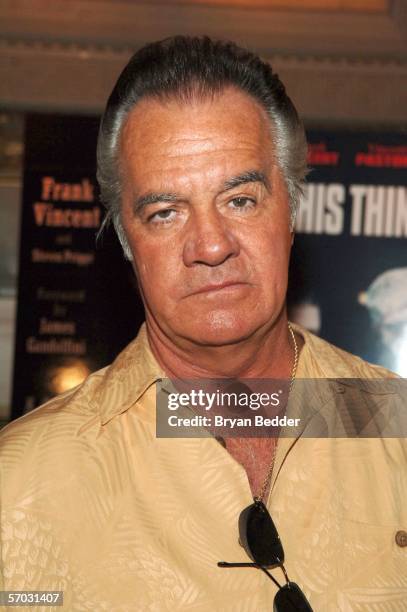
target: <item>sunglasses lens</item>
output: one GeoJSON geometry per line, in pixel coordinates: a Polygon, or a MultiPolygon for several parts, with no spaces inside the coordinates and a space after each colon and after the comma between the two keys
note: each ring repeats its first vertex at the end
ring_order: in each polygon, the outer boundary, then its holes
{"type": "Polygon", "coordinates": [[[270,567],[284,563],[284,552],[276,528],[266,507],[262,502],[257,501],[241,512],[239,519],[239,528],[240,540],[250,558],[256,563],[265,567],[270,567]]]}
{"type": "Polygon", "coordinates": [[[292,582],[289,582],[280,589],[275,596],[273,608],[274,612],[312,612],[312,609],[305,596],[297,584],[292,582]]]}

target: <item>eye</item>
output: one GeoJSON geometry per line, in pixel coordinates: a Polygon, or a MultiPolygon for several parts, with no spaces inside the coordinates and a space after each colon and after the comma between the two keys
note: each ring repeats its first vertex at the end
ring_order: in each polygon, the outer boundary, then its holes
{"type": "Polygon", "coordinates": [[[256,201],[252,198],[251,198],[244,196],[240,196],[230,200],[228,204],[232,208],[240,210],[244,210],[253,208],[256,204],[256,201]]]}
{"type": "Polygon", "coordinates": [[[156,212],[148,217],[148,222],[155,224],[163,224],[171,222],[174,219],[176,212],[174,209],[164,209],[156,212]]]}

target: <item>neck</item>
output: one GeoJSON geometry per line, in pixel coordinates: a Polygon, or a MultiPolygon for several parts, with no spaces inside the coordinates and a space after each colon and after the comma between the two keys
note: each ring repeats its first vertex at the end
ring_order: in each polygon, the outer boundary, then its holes
{"type": "Polygon", "coordinates": [[[230,345],[222,346],[199,346],[189,342],[175,342],[168,338],[155,323],[147,318],[147,331],[150,344],[153,354],[169,378],[187,379],[196,378],[290,378],[294,360],[294,349],[288,326],[285,309],[272,325],[257,332],[251,337],[230,345]]]}

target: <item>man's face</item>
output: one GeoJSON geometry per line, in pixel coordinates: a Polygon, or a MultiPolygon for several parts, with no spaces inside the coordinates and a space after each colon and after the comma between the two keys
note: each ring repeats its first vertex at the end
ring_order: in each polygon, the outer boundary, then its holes
{"type": "Polygon", "coordinates": [[[284,181],[275,160],[269,121],[264,110],[245,93],[231,88],[211,99],[184,103],[173,100],[162,102],[146,98],[140,101],[130,113],[123,129],[121,143],[121,166],[123,177],[122,221],[134,261],[134,266],[146,309],[146,316],[150,329],[164,335],[176,345],[197,344],[220,346],[244,340],[272,326],[284,307],[291,242],[288,196],[284,181]]]}

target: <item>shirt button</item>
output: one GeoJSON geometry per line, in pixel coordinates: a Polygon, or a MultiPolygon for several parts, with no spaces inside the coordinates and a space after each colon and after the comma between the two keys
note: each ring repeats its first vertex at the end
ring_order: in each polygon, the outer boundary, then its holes
{"type": "Polygon", "coordinates": [[[396,544],[400,547],[407,547],[407,532],[403,530],[398,530],[395,536],[395,538],[396,544]]]}

